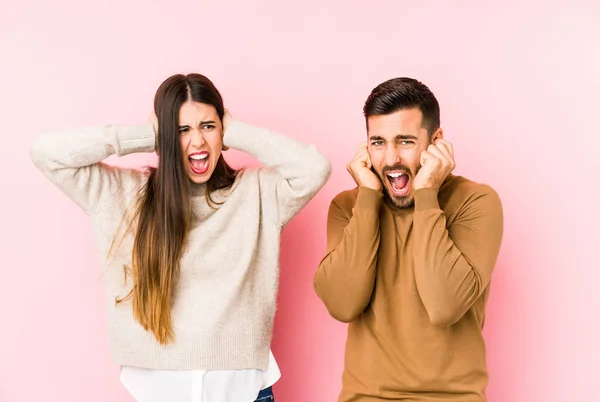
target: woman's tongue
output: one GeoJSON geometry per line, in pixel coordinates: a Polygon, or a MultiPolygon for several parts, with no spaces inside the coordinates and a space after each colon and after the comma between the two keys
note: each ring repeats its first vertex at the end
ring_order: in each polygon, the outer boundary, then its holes
{"type": "Polygon", "coordinates": [[[206,166],[206,165],[208,162],[208,158],[200,159],[199,160],[197,159],[190,158],[190,162],[192,166],[192,168],[196,171],[201,171],[205,170],[206,166]]]}
{"type": "Polygon", "coordinates": [[[387,176],[389,180],[393,191],[398,192],[400,192],[405,189],[409,179],[407,174],[403,174],[399,176],[394,178],[394,177],[387,176]]]}

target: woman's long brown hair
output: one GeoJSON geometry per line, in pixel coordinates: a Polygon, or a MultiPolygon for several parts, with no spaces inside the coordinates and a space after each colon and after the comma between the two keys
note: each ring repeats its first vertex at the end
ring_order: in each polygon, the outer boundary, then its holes
{"type": "MultiPolygon", "coordinates": [[[[133,284],[131,291],[124,299],[118,299],[117,303],[131,298],[134,316],[144,329],[153,333],[156,339],[162,344],[167,344],[175,339],[171,315],[171,308],[179,273],[180,261],[185,248],[192,214],[191,206],[192,184],[185,172],[183,154],[179,138],[179,108],[187,101],[196,101],[214,106],[222,122],[224,110],[221,95],[209,79],[199,74],[175,75],[163,82],[157,91],[154,102],[154,107],[158,120],[158,130],[157,149],[159,156],[158,168],[151,168],[147,184],[141,189],[129,227],[134,227],[135,234],[131,265],[133,284]]],[[[209,201],[212,192],[231,187],[235,179],[237,172],[220,156],[214,171],[206,184],[206,191],[209,201]]]]}

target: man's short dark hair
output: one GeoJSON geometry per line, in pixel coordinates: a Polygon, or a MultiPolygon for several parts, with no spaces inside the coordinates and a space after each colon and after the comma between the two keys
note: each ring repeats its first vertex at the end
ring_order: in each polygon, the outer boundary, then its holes
{"type": "Polygon", "coordinates": [[[419,108],[423,116],[422,127],[427,129],[430,136],[440,127],[440,112],[438,102],[434,95],[427,86],[415,79],[404,77],[390,79],[380,84],[374,88],[365,103],[363,110],[366,119],[371,116],[391,114],[400,110],[419,108]]]}

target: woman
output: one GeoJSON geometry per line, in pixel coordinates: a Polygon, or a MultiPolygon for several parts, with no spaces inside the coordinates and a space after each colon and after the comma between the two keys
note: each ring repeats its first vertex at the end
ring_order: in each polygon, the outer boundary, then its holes
{"type": "Polygon", "coordinates": [[[278,284],[280,236],[283,227],[308,203],[327,181],[330,171],[329,161],[312,146],[306,146],[272,131],[233,120],[224,108],[221,96],[210,80],[198,74],[172,76],[162,83],[155,96],[153,123],[134,126],[112,125],[44,134],[31,145],[31,158],[38,168],[89,215],[93,224],[97,248],[106,261],[103,278],[109,321],[109,341],[114,360],[122,366],[121,381],[139,402],[169,401],[244,402],[273,400],[271,386],[279,377],[279,371],[270,350],[278,284]],[[108,166],[103,161],[110,156],[154,151],[158,154],[158,166],[145,172],[108,166]],[[221,152],[229,147],[249,153],[269,167],[236,171],[225,162],[221,152]]]}

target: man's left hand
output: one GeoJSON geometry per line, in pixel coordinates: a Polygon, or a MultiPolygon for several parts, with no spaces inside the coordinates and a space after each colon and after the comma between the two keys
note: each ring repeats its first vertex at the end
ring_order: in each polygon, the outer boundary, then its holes
{"type": "Polygon", "coordinates": [[[425,188],[430,188],[439,189],[443,182],[454,169],[456,165],[454,158],[454,151],[451,143],[442,139],[438,139],[434,143],[429,145],[427,149],[421,153],[420,158],[421,167],[414,180],[414,190],[425,188]]]}

